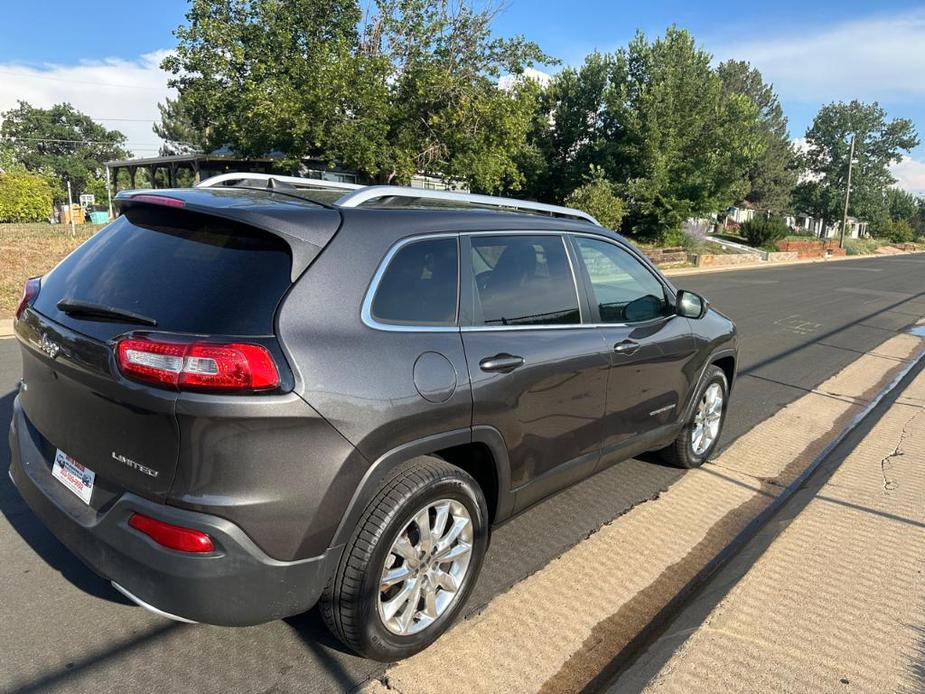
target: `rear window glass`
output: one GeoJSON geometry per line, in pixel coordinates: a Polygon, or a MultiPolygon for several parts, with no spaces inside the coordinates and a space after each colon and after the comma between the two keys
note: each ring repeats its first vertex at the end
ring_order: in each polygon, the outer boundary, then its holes
{"type": "Polygon", "coordinates": [[[86,334],[104,338],[132,328],[128,323],[106,324],[94,319],[72,317],[56,309],[61,298],[99,304],[155,319],[157,331],[229,335],[273,335],[274,312],[281,298],[290,285],[291,255],[287,244],[276,236],[211,216],[159,208],[139,208],[131,210],[86,242],[60,264],[44,280],[34,307],[42,314],[86,334]]]}
{"type": "Polygon", "coordinates": [[[415,241],[403,246],[393,256],[380,280],[372,305],[372,315],[377,321],[389,323],[427,325],[453,325],[456,321],[458,282],[457,238],[440,238],[415,241]]]}

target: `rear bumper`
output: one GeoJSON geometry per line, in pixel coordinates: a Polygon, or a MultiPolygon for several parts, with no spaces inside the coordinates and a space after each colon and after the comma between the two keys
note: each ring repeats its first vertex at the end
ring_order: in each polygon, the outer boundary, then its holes
{"type": "Polygon", "coordinates": [[[10,477],[27,504],[56,537],[94,571],[109,580],[139,604],[171,617],[217,625],[240,626],[257,624],[304,612],[314,605],[341,555],[339,547],[320,556],[292,562],[281,562],[266,555],[233,523],[217,516],[170,507],[126,492],[99,511],[83,503],[52,476],[50,464],[41,453],[17,397],[9,437],[11,452],[10,477]],[[217,550],[209,554],[195,555],[168,550],[127,525],[129,517],[136,512],[210,534],[217,550]]]}

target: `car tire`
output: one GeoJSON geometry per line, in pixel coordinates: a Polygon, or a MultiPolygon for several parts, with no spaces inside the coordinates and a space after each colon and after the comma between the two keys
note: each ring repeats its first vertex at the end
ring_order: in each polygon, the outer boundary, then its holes
{"type": "Polygon", "coordinates": [[[673,443],[658,452],[664,461],[675,466],[688,469],[698,467],[708,460],[716,449],[722,430],[728,403],[728,383],[724,371],[715,365],[710,365],[696,393],[690,417],[673,443]],[[721,396],[718,411],[712,411],[716,406],[716,401],[711,396],[721,396]],[[707,438],[698,438],[698,433],[707,438]],[[707,434],[708,429],[712,431],[712,435],[707,434]]]}
{"type": "Polygon", "coordinates": [[[364,513],[320,599],[321,614],[331,632],[348,647],[366,657],[385,662],[396,661],[422,651],[447,630],[464,605],[477,579],[488,543],[488,514],[485,498],[477,482],[464,471],[440,459],[424,455],[402,464],[382,486],[364,513]],[[421,530],[426,523],[431,533],[421,530]]]}

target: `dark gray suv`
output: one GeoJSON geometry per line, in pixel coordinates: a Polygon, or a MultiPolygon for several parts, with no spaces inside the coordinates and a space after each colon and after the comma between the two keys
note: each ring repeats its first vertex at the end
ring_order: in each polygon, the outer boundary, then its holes
{"type": "Polygon", "coordinates": [[[509,200],[381,187],[332,192],[265,177],[239,177],[235,184],[119,194],[120,216],[41,278],[28,281],[14,327],[22,348],[23,378],[13,409],[11,478],[32,509],[65,545],[133,601],[171,618],[222,625],[251,625],[303,612],[317,603],[332,632],[357,652],[380,660],[402,659],[433,642],[459,613],[479,573],[492,526],[617,461],[654,449],[684,468],[701,464],[716,447],[736,366],[735,326],[696,295],[676,289],[630,244],[577,211],[509,200]]]}

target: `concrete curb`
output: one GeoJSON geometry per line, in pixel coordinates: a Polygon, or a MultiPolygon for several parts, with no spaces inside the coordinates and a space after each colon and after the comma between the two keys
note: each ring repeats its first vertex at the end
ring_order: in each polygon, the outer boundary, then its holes
{"type": "Polygon", "coordinates": [[[727,544],[725,548],[698,572],[656,615],[618,655],[586,685],[585,691],[605,691],[630,664],[662,635],[673,619],[707,582],[741,550],[809,480],[833,452],[925,359],[925,350],[903,367],[886,386],[881,389],[823,449],[803,471],[793,480],[727,544]]]}
{"type": "Polygon", "coordinates": [[[662,274],[669,277],[740,271],[782,267],[800,265],[807,265],[859,260],[868,260],[920,254],[925,253],[925,251],[911,251],[897,254],[882,255],[876,254],[823,258],[817,258],[775,263],[768,262],[709,268],[691,268],[661,269],[662,274]]]}
{"type": "Polygon", "coordinates": [[[0,319],[0,338],[5,338],[14,336],[13,327],[13,319],[0,319]]]}

